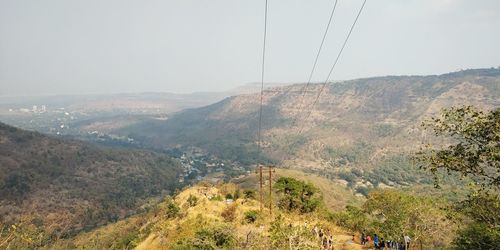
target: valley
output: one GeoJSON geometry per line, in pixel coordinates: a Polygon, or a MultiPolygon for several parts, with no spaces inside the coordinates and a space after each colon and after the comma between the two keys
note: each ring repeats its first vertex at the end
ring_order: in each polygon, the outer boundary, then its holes
{"type": "Polygon", "coordinates": [[[500,1],[430,0],[406,1],[391,0],[251,1],[198,1],[180,0],[158,1],[64,1],[0,0],[0,250],[400,250],[500,250],[500,31],[500,1]]]}
{"type": "MultiPolygon", "coordinates": [[[[472,105],[485,112],[500,107],[500,68],[468,70],[432,76],[387,76],[329,83],[314,107],[315,95],[301,95],[304,83],[270,88],[264,90],[262,152],[259,152],[256,138],[260,95],[252,92],[228,97],[208,105],[185,103],[172,110],[167,109],[168,102],[154,94],[141,95],[142,102],[157,103],[145,109],[136,102],[101,105],[93,99],[55,109],[48,105],[34,107],[30,110],[7,111],[0,115],[1,121],[12,125],[0,123],[0,220],[2,224],[1,236],[14,246],[63,249],[85,247],[120,249],[135,247],[139,249],[189,249],[200,240],[200,233],[214,233],[211,229],[231,230],[229,246],[247,250],[249,245],[266,250],[271,237],[278,237],[274,228],[290,223],[292,230],[286,232],[315,246],[316,242],[298,224],[314,223],[333,231],[338,249],[363,249],[359,241],[351,242],[351,233],[358,235],[361,229],[352,216],[368,216],[363,227],[376,231],[377,218],[371,218],[370,203],[377,203],[377,194],[385,198],[417,202],[424,209],[432,209],[432,219],[445,217],[431,202],[444,206],[467,197],[467,190],[462,188],[471,182],[470,177],[443,171],[435,171],[442,187],[435,190],[436,175],[415,166],[414,154],[427,144],[444,145],[454,142],[438,139],[420,124],[441,113],[444,108],[472,105]],[[275,167],[273,186],[281,180],[298,180],[316,193],[320,208],[311,213],[288,211],[279,204],[284,194],[274,187],[276,217],[268,217],[256,211],[256,224],[246,222],[246,214],[259,209],[257,168],[259,164],[275,167]],[[227,209],[234,209],[235,217],[228,222],[224,214],[227,209]],[[201,203],[189,204],[188,197],[194,197],[201,203]],[[214,193],[206,198],[206,189],[214,193]],[[244,192],[249,192],[250,197],[242,198],[244,192]]],[[[447,230],[456,230],[450,223],[441,234],[436,234],[435,242],[424,242],[429,246],[449,245],[451,241],[447,230]]],[[[317,93],[322,86],[313,83],[308,90],[317,93]]],[[[409,215],[426,221],[428,217],[408,211],[409,215]]],[[[420,237],[431,234],[418,231],[411,231],[420,237]]],[[[278,248],[290,243],[282,238],[278,248]]],[[[267,206],[269,199],[267,194],[262,202],[267,206]]],[[[264,178],[266,189],[269,182],[264,178]]]]}
{"type": "MultiPolygon", "coordinates": [[[[328,178],[345,180],[354,190],[380,186],[402,187],[417,184],[432,185],[432,177],[414,167],[409,156],[427,143],[443,143],[436,140],[419,126],[423,121],[437,114],[444,108],[462,105],[471,105],[487,111],[500,106],[500,68],[469,70],[433,76],[389,76],[330,83],[314,108],[310,106],[315,100],[315,95],[306,95],[300,110],[300,93],[304,86],[300,84],[268,89],[264,92],[262,156],[258,154],[256,139],[258,116],[258,94],[251,94],[235,96],[205,107],[178,112],[165,121],[151,119],[114,129],[112,133],[131,138],[142,147],[158,150],[180,147],[187,145],[199,147],[220,158],[238,162],[248,169],[254,169],[256,161],[318,174],[328,178]]],[[[318,94],[319,84],[312,84],[308,90],[318,94]]]]}

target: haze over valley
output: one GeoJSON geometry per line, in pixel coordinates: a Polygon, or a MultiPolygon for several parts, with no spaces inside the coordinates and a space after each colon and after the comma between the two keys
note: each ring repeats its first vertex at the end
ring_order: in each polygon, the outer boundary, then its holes
{"type": "Polygon", "coordinates": [[[496,1],[431,0],[415,1],[326,0],[316,1],[148,1],[51,1],[45,2],[0,0],[0,92],[0,249],[338,249],[347,250],[500,249],[500,52],[500,33],[495,32],[500,22],[500,4],[496,1]]]}

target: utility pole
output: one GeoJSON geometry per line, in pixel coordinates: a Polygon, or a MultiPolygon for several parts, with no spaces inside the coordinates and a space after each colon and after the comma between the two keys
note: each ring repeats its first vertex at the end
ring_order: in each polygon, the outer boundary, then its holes
{"type": "Polygon", "coordinates": [[[263,169],[262,165],[259,164],[259,176],[260,192],[260,211],[262,214],[263,208],[263,169]]]}
{"type": "Polygon", "coordinates": [[[269,210],[271,216],[272,214],[272,173],[274,172],[271,165],[269,167],[269,210]]]}

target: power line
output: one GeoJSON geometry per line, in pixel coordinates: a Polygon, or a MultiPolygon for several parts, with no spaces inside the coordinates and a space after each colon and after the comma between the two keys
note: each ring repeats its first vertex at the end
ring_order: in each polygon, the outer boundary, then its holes
{"type": "Polygon", "coordinates": [[[261,132],[262,122],[263,100],[264,84],[265,68],[265,58],[266,46],[267,30],[267,26],[268,4],[268,0],[265,0],[264,21],[264,26],[263,43],[262,58],[261,77],[261,81],[260,102],[259,112],[258,133],[258,151],[260,157],[261,151],[261,132]]]}
{"type": "MultiPolygon", "coordinates": [[[[356,24],[365,5],[367,0],[364,0],[364,1],[358,12],[356,17],[352,25],[351,26],[347,36],[334,62],[334,63],[331,68],[324,83],[323,83],[321,88],[313,103],[310,107],[310,109],[304,121],[308,120],[312,112],[312,110],[318,101],[325,87],[330,79],[332,73],[339,60],[340,57],[349,39],[356,24]]],[[[301,134],[303,129],[303,125],[299,130],[299,134],[301,134]]]]}
{"type": "MultiPolygon", "coordinates": [[[[268,0],[265,0],[264,21],[263,47],[262,54],[261,80],[260,102],[259,111],[258,134],[258,154],[261,158],[261,132],[262,122],[263,100],[264,86],[265,66],[265,55],[266,49],[267,27],[268,4],[268,0]]],[[[263,207],[263,189],[262,166],[259,162],[259,166],[260,196],[260,210],[262,213],[263,207]]]]}
{"type": "Polygon", "coordinates": [[[302,94],[301,99],[299,106],[299,111],[297,116],[292,124],[292,128],[294,126],[298,119],[299,114],[300,115],[302,107],[303,107],[304,99],[307,92],[306,91],[308,88],[310,84],[316,68],[318,60],[320,55],[326,38],[333,18],[336,8],[338,1],[339,0],[335,0],[327,25],[325,30],[319,47],[317,52],[316,57],[314,62],[306,84],[302,90],[302,94]]]}

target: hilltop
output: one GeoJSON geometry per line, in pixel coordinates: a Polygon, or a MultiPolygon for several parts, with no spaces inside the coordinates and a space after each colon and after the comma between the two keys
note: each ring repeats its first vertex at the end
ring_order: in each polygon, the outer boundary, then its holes
{"type": "MultiPolygon", "coordinates": [[[[242,184],[220,183],[215,185],[203,182],[191,187],[187,187],[171,197],[167,197],[158,204],[146,204],[144,213],[78,235],[70,239],[61,240],[50,246],[51,249],[89,248],[96,249],[277,249],[320,249],[322,244],[330,244],[324,239],[332,239],[334,249],[351,250],[372,248],[372,242],[364,246],[360,242],[361,231],[372,235],[376,233],[387,239],[401,240],[401,233],[408,233],[416,242],[431,249],[442,248],[449,245],[456,227],[445,217],[446,213],[438,207],[447,203],[441,199],[416,196],[403,192],[391,190],[372,192],[367,199],[359,199],[356,203],[341,208],[325,203],[333,189],[354,200],[350,192],[338,184],[330,183],[327,187],[311,183],[309,177],[284,169],[273,182],[272,200],[268,195],[268,189],[264,190],[264,201],[260,204],[258,189],[244,188],[242,184]],[[272,203],[272,214],[268,205],[272,203]],[[289,176],[298,176],[298,179],[289,176]]],[[[343,201],[337,201],[337,206],[344,205],[343,201]]]]}
{"type": "MultiPolygon", "coordinates": [[[[296,213],[288,213],[276,208],[272,217],[266,207],[262,213],[259,212],[260,204],[253,194],[239,189],[239,187],[231,184],[211,185],[201,184],[183,190],[171,199],[167,199],[158,205],[151,208],[147,214],[136,216],[78,236],[70,241],[62,241],[52,247],[57,248],[94,247],[116,249],[133,247],[137,249],[199,249],[269,249],[275,243],[271,242],[280,237],[286,242],[302,249],[314,249],[320,247],[320,241],[314,237],[312,230],[314,226],[318,226],[325,230],[330,230],[334,238],[335,249],[361,249],[361,245],[347,242],[353,237],[350,232],[335,225],[317,213],[300,214],[296,213]],[[276,227],[286,227],[282,231],[278,232],[276,227]],[[284,236],[277,236],[283,232],[284,236]]],[[[286,245],[274,245],[275,248],[282,249],[286,245]]]]}
{"type": "Polygon", "coordinates": [[[83,230],[87,230],[135,214],[140,210],[139,206],[148,198],[168,194],[178,187],[176,177],[181,171],[181,165],[176,161],[161,154],[140,150],[114,149],[68,139],[59,139],[33,132],[23,130],[0,123],[0,222],[2,226],[1,235],[5,232],[4,226],[14,225],[21,232],[37,236],[31,240],[33,246],[42,245],[59,238],[64,238],[83,230]]]}

